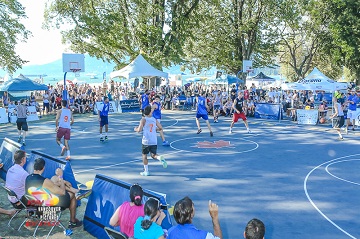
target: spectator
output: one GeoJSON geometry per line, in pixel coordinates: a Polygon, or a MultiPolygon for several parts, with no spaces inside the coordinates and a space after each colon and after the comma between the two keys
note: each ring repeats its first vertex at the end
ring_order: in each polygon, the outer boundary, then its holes
{"type": "Polygon", "coordinates": [[[5,91],[3,94],[2,99],[3,107],[8,106],[9,101],[9,97],[7,92],[5,91]]]}
{"type": "MultiPolygon", "coordinates": [[[[51,194],[55,194],[59,199],[59,202],[55,205],[50,206],[58,206],[64,208],[69,208],[70,214],[69,228],[73,228],[81,226],[83,223],[76,218],[76,213],[77,201],[74,193],[68,192],[64,189],[66,188],[64,180],[60,180],[57,182],[62,184],[59,186],[55,185],[50,179],[41,176],[45,169],[45,160],[41,158],[37,158],[34,163],[34,169],[33,173],[26,178],[25,185],[26,192],[29,193],[29,188],[43,189],[47,189],[45,191],[50,191],[51,194]]],[[[30,195],[33,196],[35,195],[30,195]]]]}
{"type": "Polygon", "coordinates": [[[140,216],[144,216],[144,205],[142,204],[143,190],[141,186],[137,184],[133,184],[130,189],[130,202],[127,201],[120,205],[115,212],[111,218],[109,224],[112,226],[120,226],[120,231],[125,234],[130,238],[134,237],[134,225],[136,221],[140,216]]]}
{"type": "MultiPolygon", "coordinates": [[[[27,200],[25,196],[25,181],[28,175],[29,175],[27,171],[24,170],[23,166],[25,165],[26,161],[26,155],[25,151],[21,150],[17,150],[14,155],[14,160],[15,164],[11,167],[9,169],[7,172],[6,177],[6,187],[14,191],[17,196],[25,205],[27,204],[27,200]]],[[[22,208],[21,204],[17,199],[12,197],[8,197],[13,206],[18,209],[22,208]]]]}
{"type": "Polygon", "coordinates": [[[247,223],[244,233],[244,238],[247,239],[264,239],[265,231],[265,226],[263,222],[261,220],[257,219],[254,218],[247,223]]]}
{"type": "Polygon", "coordinates": [[[45,110],[46,108],[46,113],[47,115],[50,111],[49,95],[49,91],[45,91],[45,93],[43,95],[43,115],[45,114],[45,110]]]}
{"type": "Polygon", "coordinates": [[[160,203],[158,199],[154,198],[149,198],[145,204],[144,208],[144,212],[145,216],[143,217],[139,217],[136,221],[135,225],[134,226],[134,235],[136,239],[164,239],[164,232],[160,226],[162,222],[165,217],[165,213],[161,210],[160,209],[160,203]]]}
{"type": "Polygon", "coordinates": [[[189,197],[185,197],[177,202],[174,207],[174,212],[173,214],[175,219],[178,224],[169,229],[168,235],[167,239],[191,239],[195,238],[212,239],[223,239],[222,233],[219,222],[218,215],[218,206],[210,201],[209,202],[209,212],[212,219],[214,234],[206,231],[197,229],[192,223],[192,218],[193,220],[195,214],[195,210],[194,205],[192,201],[189,197]]]}

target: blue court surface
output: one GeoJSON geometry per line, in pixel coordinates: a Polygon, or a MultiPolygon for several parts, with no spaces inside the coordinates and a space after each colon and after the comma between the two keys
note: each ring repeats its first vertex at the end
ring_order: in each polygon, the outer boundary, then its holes
{"type": "MultiPolygon", "coordinates": [[[[158,161],[149,159],[149,169],[152,176],[144,177],[139,174],[143,169],[141,157],[141,134],[133,131],[141,119],[140,113],[127,113],[109,116],[109,141],[105,143],[99,142],[99,130],[97,116],[89,115],[85,117],[76,115],[70,142],[72,160],[71,162],[77,181],[84,183],[93,179],[99,173],[130,183],[139,183],[145,188],[167,194],[167,201],[171,205],[186,195],[192,198],[195,204],[196,212],[194,223],[198,228],[212,231],[212,225],[207,206],[210,199],[219,205],[220,221],[224,237],[233,239],[241,238],[247,221],[253,218],[260,218],[267,225],[265,238],[284,239],[325,239],[360,238],[360,173],[359,131],[350,131],[343,141],[337,140],[337,135],[330,125],[307,126],[294,124],[288,120],[277,121],[249,118],[249,122],[252,133],[248,135],[241,120],[235,124],[232,135],[228,133],[231,118],[219,117],[219,123],[210,122],[215,136],[211,138],[205,122],[201,119],[202,133],[196,135],[195,111],[164,111],[162,122],[166,138],[170,143],[170,147],[162,146],[160,135],[158,139],[158,154],[164,155],[168,163],[168,168],[164,169],[158,161]]],[[[37,150],[55,156],[60,155],[60,150],[55,141],[55,121],[41,121],[29,123],[26,151],[37,150]]],[[[0,125],[0,137],[17,140],[16,125],[0,125]]]]}

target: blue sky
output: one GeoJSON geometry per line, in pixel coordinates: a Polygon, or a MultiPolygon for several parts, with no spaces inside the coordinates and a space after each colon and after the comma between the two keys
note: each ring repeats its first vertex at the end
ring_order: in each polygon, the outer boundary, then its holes
{"type": "Polygon", "coordinates": [[[34,1],[24,0],[19,0],[20,3],[25,7],[25,11],[28,17],[29,18],[22,22],[29,31],[31,31],[33,36],[28,39],[26,43],[19,42],[19,43],[16,47],[16,51],[22,59],[29,61],[26,65],[38,65],[48,63],[62,58],[62,53],[65,52],[66,46],[61,44],[61,37],[60,30],[54,30],[48,31],[41,28],[43,20],[43,14],[46,0],[38,0],[34,1]]]}

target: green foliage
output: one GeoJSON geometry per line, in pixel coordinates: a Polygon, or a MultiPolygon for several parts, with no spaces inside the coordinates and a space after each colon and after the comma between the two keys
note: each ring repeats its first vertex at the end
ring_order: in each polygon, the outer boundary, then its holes
{"type": "Polygon", "coordinates": [[[22,60],[20,56],[16,54],[15,49],[16,44],[20,41],[24,41],[28,38],[31,33],[25,29],[24,25],[20,23],[21,18],[26,18],[23,6],[16,0],[1,0],[0,5],[0,67],[4,69],[10,73],[14,73],[17,69],[22,67],[22,65],[27,62],[22,60]]]}
{"type": "Polygon", "coordinates": [[[45,15],[47,27],[54,27],[63,28],[62,24],[67,23],[70,27],[62,31],[63,41],[70,44],[73,51],[81,53],[87,52],[92,56],[108,61],[114,61],[119,69],[124,66],[126,57],[134,58],[141,52],[147,60],[156,67],[160,69],[164,66],[181,63],[184,54],[182,48],[186,39],[190,33],[187,27],[192,27],[191,19],[194,10],[198,4],[198,0],[191,1],[159,0],[116,0],[112,1],[104,0],[95,1],[91,0],[80,1],[74,0],[55,0],[47,7],[45,15]]]}

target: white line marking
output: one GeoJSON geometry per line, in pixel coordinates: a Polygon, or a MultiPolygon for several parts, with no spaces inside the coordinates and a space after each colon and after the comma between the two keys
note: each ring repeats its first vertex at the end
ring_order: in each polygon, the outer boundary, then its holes
{"type": "Polygon", "coordinates": [[[342,181],[357,185],[359,185],[360,187],[360,183],[355,182],[344,179],[337,176],[333,174],[329,171],[328,167],[334,164],[340,163],[343,162],[356,161],[360,161],[360,159],[352,159],[350,160],[343,160],[335,162],[332,163],[327,165],[325,169],[327,173],[333,177],[342,181]]]}
{"type": "Polygon", "coordinates": [[[355,155],[350,155],[337,158],[323,163],[313,168],[307,175],[304,180],[304,190],[307,197],[309,201],[312,205],[325,219],[342,232],[351,238],[356,239],[358,239],[343,229],[334,222],[323,213],[315,204],[310,197],[307,190],[307,182],[311,174],[316,170],[324,165],[335,161],[341,159],[355,156],[359,156],[360,154],[353,154],[355,155]]]}

